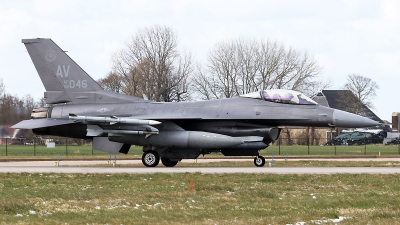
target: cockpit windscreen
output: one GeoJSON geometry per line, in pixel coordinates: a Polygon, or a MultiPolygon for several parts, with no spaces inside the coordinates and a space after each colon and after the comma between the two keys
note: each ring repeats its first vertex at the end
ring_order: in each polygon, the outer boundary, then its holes
{"type": "Polygon", "coordinates": [[[242,96],[243,97],[263,99],[263,100],[273,102],[287,104],[308,105],[317,105],[317,103],[308,97],[301,93],[296,91],[291,90],[277,89],[273,89],[269,90],[262,90],[264,91],[250,93],[242,96]]]}

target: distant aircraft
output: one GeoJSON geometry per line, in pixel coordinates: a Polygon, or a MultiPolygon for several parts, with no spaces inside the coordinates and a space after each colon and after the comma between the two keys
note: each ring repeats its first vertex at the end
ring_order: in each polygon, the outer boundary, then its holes
{"type": "Polygon", "coordinates": [[[173,167],[183,159],[195,159],[201,154],[209,154],[213,152],[220,152],[226,156],[255,156],[254,164],[259,167],[264,166],[266,160],[259,154],[260,150],[267,148],[270,144],[278,139],[282,126],[345,127],[371,127],[380,123],[367,118],[339,110],[321,106],[301,93],[289,90],[264,90],[239,96],[234,98],[191,102],[155,102],[140,98],[103,90],[98,83],[94,80],[58,46],[50,39],[22,39],[46,90],[43,95],[49,107],[34,109],[31,115],[32,119],[22,121],[11,128],[20,129],[32,129],[36,135],[50,135],[93,140],[93,148],[99,150],[115,154],[119,152],[127,154],[131,145],[143,146],[142,163],[148,167],[156,167],[160,160],[164,166],[173,167]]]}

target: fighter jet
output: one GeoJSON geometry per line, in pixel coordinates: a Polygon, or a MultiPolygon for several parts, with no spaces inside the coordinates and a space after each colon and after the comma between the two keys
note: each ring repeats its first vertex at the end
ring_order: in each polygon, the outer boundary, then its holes
{"type": "Polygon", "coordinates": [[[345,127],[369,127],[378,125],[378,122],[353,114],[319,105],[308,97],[299,92],[290,90],[264,90],[235,97],[215,100],[188,102],[155,102],[140,98],[103,90],[99,84],[94,80],[57,45],[50,39],[22,39],[45,88],[44,97],[48,107],[33,109],[30,120],[25,120],[11,127],[21,129],[32,129],[36,135],[51,135],[74,138],[92,139],[94,149],[116,154],[121,153],[127,154],[131,145],[143,146],[142,163],[148,167],[156,167],[161,159],[163,166],[172,167],[183,159],[195,159],[201,154],[219,152],[226,156],[254,156],[254,166],[263,167],[266,161],[259,153],[279,138],[282,126],[345,127]]]}

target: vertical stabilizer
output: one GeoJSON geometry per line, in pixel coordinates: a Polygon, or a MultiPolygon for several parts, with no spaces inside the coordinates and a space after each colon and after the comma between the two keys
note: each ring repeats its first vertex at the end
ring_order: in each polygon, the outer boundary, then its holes
{"type": "Polygon", "coordinates": [[[37,39],[23,39],[22,41],[25,45],[44,86],[46,90],[44,96],[47,104],[62,103],[100,103],[131,102],[139,99],[137,98],[112,92],[104,91],[98,83],[94,80],[74,61],[57,45],[50,39],[39,38],[37,39]]]}

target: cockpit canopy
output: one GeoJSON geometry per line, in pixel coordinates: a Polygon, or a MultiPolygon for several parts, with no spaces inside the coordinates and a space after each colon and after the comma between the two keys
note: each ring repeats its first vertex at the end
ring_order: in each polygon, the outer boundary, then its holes
{"type": "Polygon", "coordinates": [[[291,90],[277,89],[272,89],[270,90],[264,90],[257,92],[250,93],[240,96],[242,97],[258,99],[261,99],[267,101],[278,103],[288,104],[307,105],[317,105],[317,103],[308,97],[301,93],[296,91],[291,90]]]}

